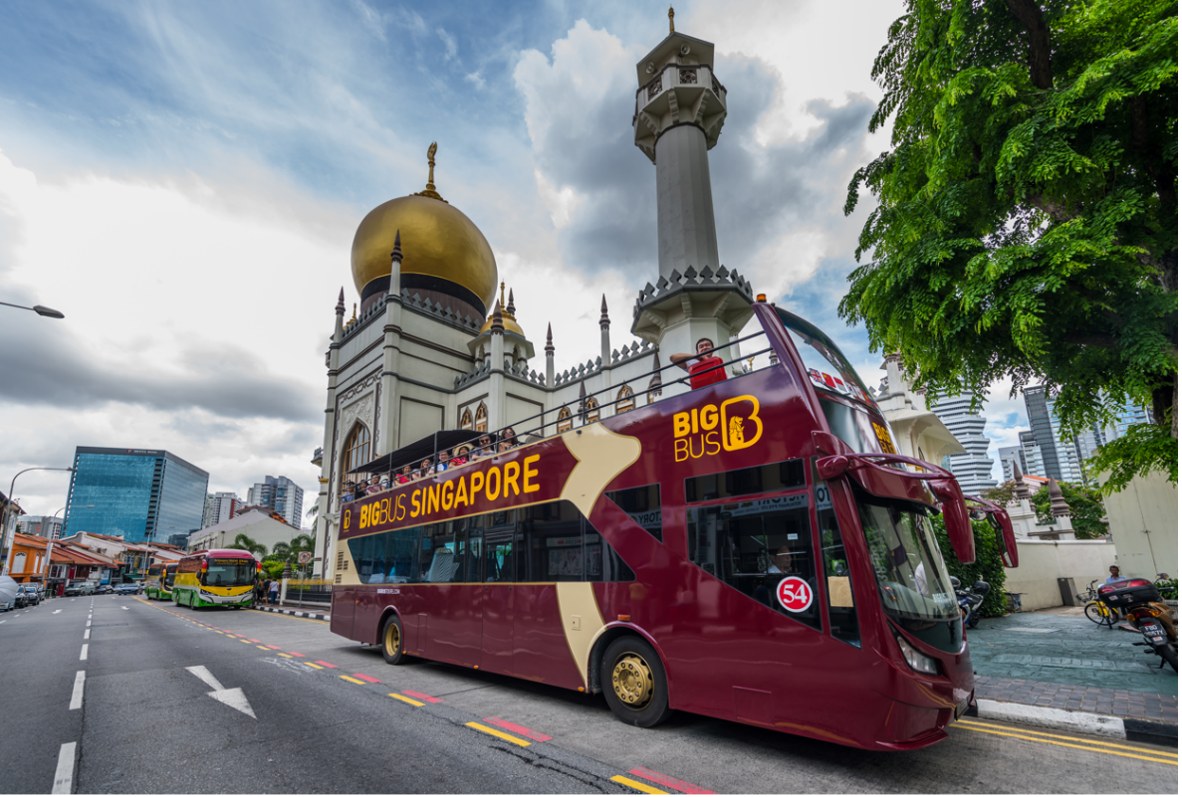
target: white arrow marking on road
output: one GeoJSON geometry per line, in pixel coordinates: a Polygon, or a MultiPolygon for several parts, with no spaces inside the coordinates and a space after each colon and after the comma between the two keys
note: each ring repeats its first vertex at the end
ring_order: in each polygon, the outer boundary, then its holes
{"type": "Polygon", "coordinates": [[[220,702],[257,720],[257,718],[241,688],[225,689],[206,667],[199,665],[185,668],[209,686],[214,690],[206,694],[220,702]]]}

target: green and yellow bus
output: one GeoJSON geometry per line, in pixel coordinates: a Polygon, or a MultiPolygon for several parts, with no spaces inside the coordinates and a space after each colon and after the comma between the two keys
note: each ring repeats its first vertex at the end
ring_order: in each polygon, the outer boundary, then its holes
{"type": "Polygon", "coordinates": [[[177,562],[168,563],[158,562],[151,565],[144,583],[144,593],[147,598],[154,600],[171,600],[173,585],[177,568],[177,562]]]}
{"type": "Polygon", "coordinates": [[[261,563],[251,552],[235,549],[212,549],[191,554],[181,559],[177,566],[172,587],[172,600],[177,606],[186,605],[192,608],[215,606],[250,607],[254,601],[254,589],[261,570],[261,563]]]}

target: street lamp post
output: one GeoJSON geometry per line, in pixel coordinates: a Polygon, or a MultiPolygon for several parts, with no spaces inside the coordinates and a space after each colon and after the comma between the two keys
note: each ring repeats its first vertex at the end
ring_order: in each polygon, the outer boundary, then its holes
{"type": "Polygon", "coordinates": [[[4,522],[0,526],[4,529],[3,566],[0,575],[9,575],[12,555],[14,549],[13,540],[15,529],[16,512],[14,508],[15,504],[13,493],[16,479],[22,474],[32,471],[74,471],[73,467],[49,467],[35,466],[18,471],[11,480],[3,517],[4,522]]]}
{"type": "Polygon", "coordinates": [[[64,314],[55,309],[41,305],[35,305],[31,307],[0,301],[0,305],[21,309],[31,310],[41,316],[58,319],[64,318],[64,314]]]}

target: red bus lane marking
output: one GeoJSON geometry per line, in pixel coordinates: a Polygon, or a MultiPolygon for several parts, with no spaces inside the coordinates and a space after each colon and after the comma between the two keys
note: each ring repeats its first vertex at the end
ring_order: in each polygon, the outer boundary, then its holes
{"type": "Polygon", "coordinates": [[[288,652],[290,655],[295,657],[304,658],[305,654],[299,652],[289,651],[288,652]]]}
{"type": "Polygon", "coordinates": [[[488,724],[497,726],[504,729],[538,742],[550,741],[553,737],[497,717],[485,717],[483,721],[488,724]]]}
{"type": "Polygon", "coordinates": [[[364,681],[370,683],[381,683],[380,679],[374,677],[363,673],[354,673],[353,677],[364,681]]]}
{"type": "Polygon", "coordinates": [[[438,703],[442,701],[440,699],[417,691],[406,689],[408,690],[403,690],[403,694],[431,703],[438,703]]]}
{"type": "Polygon", "coordinates": [[[322,660],[316,660],[315,664],[316,663],[330,669],[337,669],[336,665],[334,665],[326,661],[322,660]]]}
{"type": "Polygon", "coordinates": [[[275,645],[268,645],[267,648],[271,650],[279,650],[281,646],[275,645]]]}
{"type": "Polygon", "coordinates": [[[653,782],[679,791],[685,794],[715,794],[715,792],[696,785],[644,767],[637,767],[629,771],[629,773],[646,779],[653,782]]]}

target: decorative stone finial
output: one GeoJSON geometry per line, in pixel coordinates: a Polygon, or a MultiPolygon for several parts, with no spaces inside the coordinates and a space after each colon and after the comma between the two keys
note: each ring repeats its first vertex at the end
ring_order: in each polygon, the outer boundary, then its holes
{"type": "Polygon", "coordinates": [[[548,323],[547,327],[545,351],[548,355],[552,354],[554,350],[551,324],[548,323]]]}
{"type": "Polygon", "coordinates": [[[400,232],[400,228],[396,232],[395,242],[391,254],[392,261],[402,262],[403,256],[401,247],[400,232]]]}
{"type": "Polygon", "coordinates": [[[669,23],[669,33],[672,34],[675,32],[674,25],[674,21],[675,13],[674,9],[672,5],[670,5],[668,13],[669,23]]]}
{"type": "Polygon", "coordinates": [[[502,306],[499,300],[495,306],[492,318],[492,323],[490,329],[491,333],[497,335],[503,335],[504,331],[504,323],[503,319],[502,306]]]}
{"type": "Polygon", "coordinates": [[[1050,500],[1051,513],[1053,517],[1070,517],[1072,513],[1069,506],[1065,500],[1061,489],[1058,483],[1053,477],[1048,480],[1048,489],[1050,500]]]}
{"type": "Polygon", "coordinates": [[[337,304],[335,310],[337,315],[342,316],[344,315],[345,310],[344,293],[342,285],[339,295],[337,304]]]}
{"type": "Polygon", "coordinates": [[[506,306],[507,313],[511,316],[515,314],[515,306],[513,290],[510,288],[509,295],[508,303],[506,306]]]}
{"type": "Polygon", "coordinates": [[[1012,462],[1013,477],[1015,482],[1015,489],[1014,496],[1019,500],[1024,500],[1029,499],[1030,495],[1027,485],[1020,471],[1018,462],[1016,460],[1012,462]]]}

